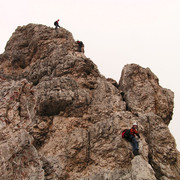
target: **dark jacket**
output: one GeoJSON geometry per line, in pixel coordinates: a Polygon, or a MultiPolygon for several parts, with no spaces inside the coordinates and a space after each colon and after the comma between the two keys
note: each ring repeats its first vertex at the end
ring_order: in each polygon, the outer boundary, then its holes
{"type": "Polygon", "coordinates": [[[82,41],[77,41],[77,42],[79,46],[79,47],[83,47],[84,45],[82,41]]]}

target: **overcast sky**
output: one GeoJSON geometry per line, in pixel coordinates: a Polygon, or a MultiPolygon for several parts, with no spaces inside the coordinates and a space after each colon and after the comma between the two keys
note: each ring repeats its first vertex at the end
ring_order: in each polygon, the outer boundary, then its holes
{"type": "Polygon", "coordinates": [[[60,25],[70,31],[73,35],[75,40],[79,39],[83,41],[85,45],[85,55],[93,61],[98,67],[101,73],[106,77],[110,77],[114,79],[118,82],[120,78],[122,68],[127,64],[134,63],[138,64],[143,67],[149,67],[157,76],[162,87],[170,89],[175,93],[175,105],[173,118],[170,124],[170,129],[175,138],[180,151],[180,134],[179,130],[180,124],[180,87],[179,83],[180,57],[180,0],[50,0],[5,0],[1,2],[0,21],[1,25],[0,32],[0,53],[3,53],[5,45],[17,27],[31,23],[43,24],[52,27],[55,20],[60,19],[60,25]]]}

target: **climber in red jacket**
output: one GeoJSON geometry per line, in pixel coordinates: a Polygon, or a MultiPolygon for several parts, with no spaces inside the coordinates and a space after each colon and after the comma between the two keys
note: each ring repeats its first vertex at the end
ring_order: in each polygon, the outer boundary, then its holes
{"type": "Polygon", "coordinates": [[[59,18],[58,20],[54,22],[55,28],[56,30],[59,26],[60,29],[59,22],[59,18]]]}
{"type": "Polygon", "coordinates": [[[137,129],[138,125],[137,127],[137,123],[134,123],[131,129],[125,129],[122,133],[122,137],[124,138],[130,142],[133,148],[133,154],[136,155],[134,156],[139,155],[139,146],[138,142],[135,137],[135,135],[139,137],[140,139],[140,136],[137,129]]]}
{"type": "Polygon", "coordinates": [[[138,142],[135,137],[135,135],[139,137],[137,138],[140,138],[140,136],[137,130],[137,125],[135,122],[130,130],[131,139],[131,143],[133,148],[133,154],[135,155],[139,155],[139,146],[138,142]]]}

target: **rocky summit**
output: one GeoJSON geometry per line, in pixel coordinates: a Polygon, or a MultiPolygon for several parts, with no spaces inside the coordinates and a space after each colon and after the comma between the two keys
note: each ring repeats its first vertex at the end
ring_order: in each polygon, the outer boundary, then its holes
{"type": "Polygon", "coordinates": [[[169,130],[168,125],[172,118],[174,102],[174,94],[171,90],[161,87],[155,74],[148,68],[144,68],[136,64],[129,64],[124,66],[119,82],[112,79],[108,79],[101,75],[96,65],[81,52],[78,52],[76,42],[73,38],[72,34],[63,28],[55,29],[43,25],[29,24],[29,25],[17,28],[7,43],[4,53],[0,55],[0,176],[0,180],[115,180],[180,180],[180,154],[177,150],[175,141],[169,130]],[[121,134],[124,129],[131,128],[134,122],[138,123],[138,130],[141,137],[139,141],[140,155],[134,156],[132,150],[131,144],[122,138],[121,134]]]}

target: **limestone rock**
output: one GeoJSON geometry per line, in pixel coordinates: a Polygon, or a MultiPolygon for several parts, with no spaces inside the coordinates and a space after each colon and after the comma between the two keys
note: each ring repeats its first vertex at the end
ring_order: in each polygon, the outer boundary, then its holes
{"type": "Polygon", "coordinates": [[[0,175],[1,179],[33,179],[44,179],[44,171],[42,167],[42,163],[39,156],[37,151],[33,145],[32,144],[32,138],[25,130],[21,130],[14,133],[13,133],[9,131],[9,134],[3,134],[3,143],[1,140],[0,151],[1,156],[0,163],[1,164],[0,171],[0,175]]]}
{"type": "Polygon", "coordinates": [[[131,176],[133,180],[145,180],[143,179],[150,180],[156,180],[155,175],[155,173],[149,163],[143,159],[141,155],[134,157],[134,159],[132,161],[132,176],[131,176]]]}
{"type": "Polygon", "coordinates": [[[168,124],[172,118],[173,110],[173,92],[160,86],[158,82],[158,78],[151,72],[149,68],[143,68],[135,64],[126,65],[123,70],[119,84],[113,79],[107,79],[100,74],[96,65],[82,53],[77,52],[77,45],[73,38],[72,34],[63,28],[55,29],[41,25],[30,24],[16,29],[6,46],[5,51],[0,57],[0,152],[1,156],[0,161],[0,179],[26,179],[97,180],[121,180],[158,179],[165,180],[180,179],[180,155],[176,148],[175,141],[168,128],[168,124]],[[121,135],[122,130],[131,127],[133,122],[137,122],[139,126],[139,130],[141,138],[139,142],[141,156],[133,156],[131,144],[123,139],[121,135]]]}
{"type": "Polygon", "coordinates": [[[168,124],[172,117],[173,111],[173,101],[174,95],[172,91],[161,87],[158,82],[159,81],[157,77],[153,74],[149,68],[146,69],[141,67],[138,65],[134,64],[130,64],[125,66],[122,72],[122,75],[120,81],[120,88],[124,93],[124,98],[126,99],[127,105],[130,111],[134,113],[141,112],[147,113],[148,112],[152,112],[156,114],[162,118],[166,124],[168,124]]]}

